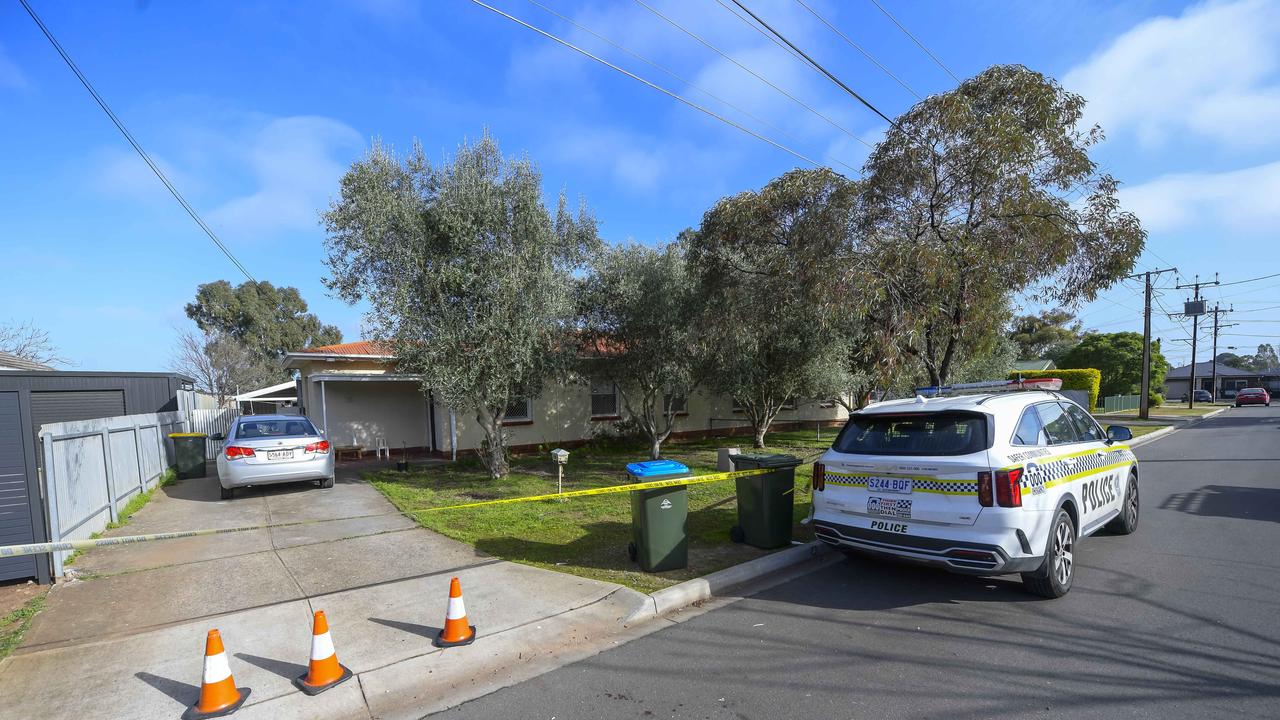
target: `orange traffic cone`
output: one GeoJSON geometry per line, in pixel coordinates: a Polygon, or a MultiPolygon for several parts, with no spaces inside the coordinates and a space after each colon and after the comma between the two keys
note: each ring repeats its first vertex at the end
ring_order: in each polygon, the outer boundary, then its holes
{"type": "Polygon", "coordinates": [[[458,578],[453,577],[451,583],[444,627],[433,643],[439,647],[452,647],[472,644],[476,637],[476,628],[469,625],[458,578]]]}
{"type": "Polygon", "coordinates": [[[314,612],[313,629],[309,668],[308,672],[294,680],[294,685],[308,695],[316,695],[352,677],[352,671],[339,663],[329,630],[324,610],[314,612]]]}
{"type": "Polygon", "coordinates": [[[229,715],[239,709],[250,693],[250,688],[237,688],[231,673],[219,630],[210,629],[207,636],[201,692],[198,703],[190,707],[182,716],[183,720],[201,720],[229,715]]]}

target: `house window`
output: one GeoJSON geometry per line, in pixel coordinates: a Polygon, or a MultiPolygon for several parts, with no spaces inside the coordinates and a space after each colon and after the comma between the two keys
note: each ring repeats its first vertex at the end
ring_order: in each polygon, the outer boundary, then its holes
{"type": "Polygon", "coordinates": [[[664,413],[671,413],[675,415],[688,415],[687,402],[687,396],[680,394],[676,394],[668,393],[664,395],[664,413]]]}
{"type": "Polygon", "coordinates": [[[616,385],[610,380],[592,380],[590,385],[591,399],[591,417],[618,417],[618,397],[616,385]]]}
{"type": "Polygon", "coordinates": [[[531,401],[527,398],[521,398],[513,401],[507,409],[504,421],[508,423],[515,422],[531,422],[532,418],[531,413],[531,401]]]}

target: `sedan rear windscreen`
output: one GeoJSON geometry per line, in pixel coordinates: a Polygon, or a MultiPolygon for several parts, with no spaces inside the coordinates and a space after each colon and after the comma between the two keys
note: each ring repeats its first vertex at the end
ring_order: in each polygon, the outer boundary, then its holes
{"type": "Polygon", "coordinates": [[[275,438],[314,436],[320,435],[308,419],[302,417],[286,419],[242,420],[236,432],[236,439],[275,438]]]}
{"type": "Polygon", "coordinates": [[[852,415],[833,444],[833,448],[838,452],[851,454],[925,456],[965,455],[984,450],[988,447],[986,417],[980,413],[942,412],[893,415],[879,414],[852,415]]]}

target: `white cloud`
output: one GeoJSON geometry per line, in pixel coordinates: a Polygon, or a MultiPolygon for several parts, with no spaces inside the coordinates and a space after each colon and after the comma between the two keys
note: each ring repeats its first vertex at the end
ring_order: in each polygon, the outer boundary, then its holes
{"type": "Polygon", "coordinates": [[[325,207],[347,165],[347,159],[363,148],[363,139],[355,130],[340,122],[325,117],[301,116],[273,120],[246,141],[243,160],[251,171],[257,188],[252,194],[235,198],[220,205],[208,214],[209,222],[219,231],[247,236],[260,236],[282,231],[315,228],[318,222],[317,212],[325,207]]]}
{"type": "Polygon", "coordinates": [[[1109,46],[1063,76],[1063,85],[1087,99],[1086,121],[1100,124],[1112,138],[1131,132],[1145,147],[1158,147],[1184,131],[1229,147],[1243,148],[1280,141],[1280,87],[1274,74],[1280,61],[1280,3],[1275,0],[1242,0],[1235,2],[1207,2],[1188,8],[1179,18],[1161,17],[1145,21],[1122,34],[1109,46]]]}
{"type": "MultiPolygon", "coordinates": [[[[272,118],[252,114],[236,113],[202,116],[214,124],[165,125],[153,144],[150,156],[218,234],[228,241],[259,240],[292,231],[317,231],[318,213],[326,207],[349,163],[365,146],[364,138],[347,124],[319,115],[272,118]]],[[[95,153],[88,185],[104,195],[157,206],[173,202],[167,192],[140,158],[126,149],[111,146],[95,153]]]]}
{"type": "Polygon", "coordinates": [[[3,45],[0,45],[0,88],[6,87],[20,89],[27,87],[27,81],[25,76],[17,65],[9,57],[3,45]]]}
{"type": "Polygon", "coordinates": [[[1166,232],[1195,227],[1226,228],[1239,233],[1270,232],[1280,223],[1280,204],[1275,201],[1280,195],[1280,160],[1249,168],[1219,173],[1186,173],[1165,175],[1145,183],[1121,189],[1120,197],[1123,207],[1134,212],[1149,232],[1166,232]]]}

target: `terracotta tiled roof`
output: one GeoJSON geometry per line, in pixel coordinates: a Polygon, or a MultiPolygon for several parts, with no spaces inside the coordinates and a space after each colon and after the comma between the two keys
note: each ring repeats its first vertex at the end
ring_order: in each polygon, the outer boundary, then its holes
{"type": "Polygon", "coordinates": [[[295,352],[302,353],[361,356],[375,356],[392,357],[390,349],[374,341],[360,341],[306,348],[295,352]]]}

